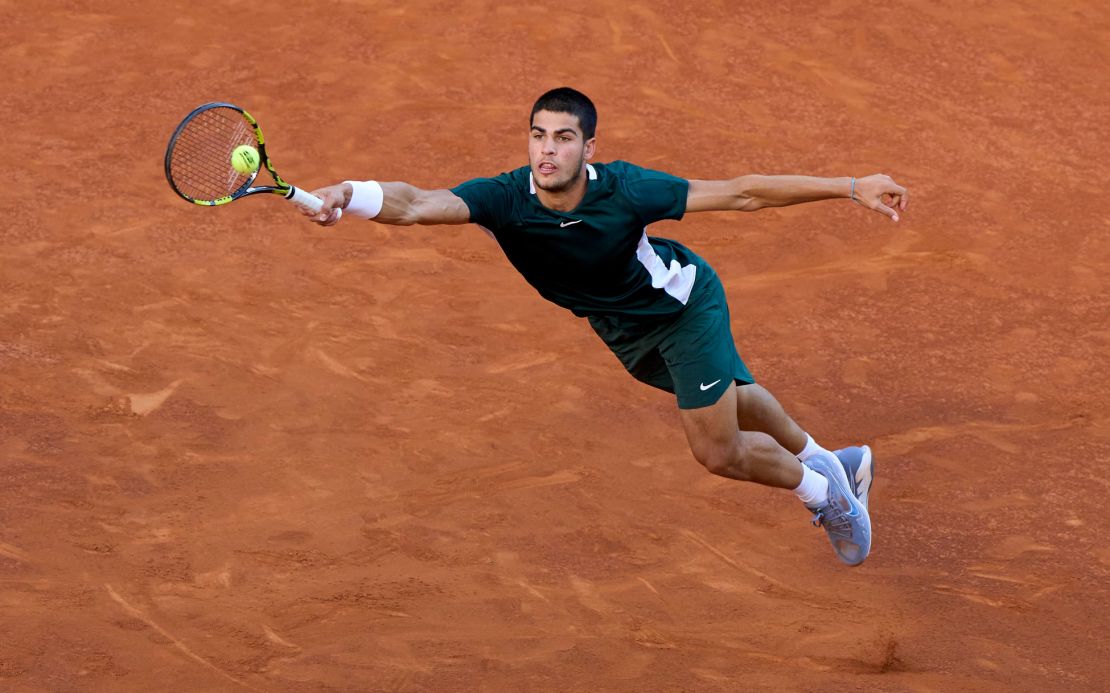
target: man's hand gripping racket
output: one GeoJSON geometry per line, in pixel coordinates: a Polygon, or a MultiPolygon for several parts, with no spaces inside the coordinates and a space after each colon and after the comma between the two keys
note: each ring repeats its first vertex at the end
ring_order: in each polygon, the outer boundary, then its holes
{"type": "MultiPolygon", "coordinates": [[[[284,181],[277,173],[267,154],[263,134],[255,119],[243,109],[228,103],[215,102],[200,106],[187,115],[170,138],[165,157],[165,174],[173,190],[184,199],[202,206],[222,205],[245,196],[261,193],[277,194],[317,214],[325,204],[319,198],[284,181]],[[256,147],[259,154],[259,169],[249,173],[241,173],[232,166],[232,154],[237,147],[244,144],[256,147]],[[252,186],[263,167],[268,171],[276,185],[252,186]]],[[[343,212],[337,207],[328,219],[334,223],[343,212]]]]}

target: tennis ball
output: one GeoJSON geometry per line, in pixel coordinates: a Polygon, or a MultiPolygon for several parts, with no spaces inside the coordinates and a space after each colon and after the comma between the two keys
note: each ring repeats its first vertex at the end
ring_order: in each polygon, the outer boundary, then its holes
{"type": "Polygon", "coordinates": [[[233,150],[231,157],[231,164],[234,169],[241,174],[248,175],[258,170],[260,161],[258,152],[253,146],[247,145],[240,145],[233,150]]]}

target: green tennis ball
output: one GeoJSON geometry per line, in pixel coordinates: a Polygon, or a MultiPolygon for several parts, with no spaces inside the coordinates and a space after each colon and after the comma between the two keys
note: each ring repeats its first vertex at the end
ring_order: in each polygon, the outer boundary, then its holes
{"type": "Polygon", "coordinates": [[[259,154],[257,150],[252,146],[248,145],[240,145],[233,150],[231,157],[231,164],[234,169],[241,174],[248,175],[258,170],[260,161],[259,154]]]}

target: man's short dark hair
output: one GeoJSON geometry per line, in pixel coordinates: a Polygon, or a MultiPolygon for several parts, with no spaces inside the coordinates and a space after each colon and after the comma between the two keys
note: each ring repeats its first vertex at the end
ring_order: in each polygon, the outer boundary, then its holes
{"type": "Polygon", "coordinates": [[[533,106],[530,118],[530,125],[534,124],[534,117],[537,112],[544,110],[557,113],[568,113],[577,117],[584,137],[587,141],[595,136],[597,120],[597,111],[591,100],[584,94],[574,89],[567,87],[560,87],[551,90],[540,96],[533,106]]]}

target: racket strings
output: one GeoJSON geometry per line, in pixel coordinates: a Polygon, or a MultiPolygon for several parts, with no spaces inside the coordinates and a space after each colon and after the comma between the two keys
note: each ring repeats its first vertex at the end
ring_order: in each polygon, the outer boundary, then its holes
{"type": "Polygon", "coordinates": [[[212,201],[228,196],[252,179],[252,175],[239,173],[231,165],[231,154],[236,147],[245,144],[258,145],[251,127],[236,109],[217,107],[200,112],[184,126],[173,145],[170,161],[170,175],[174,184],[181,193],[195,200],[212,201]]]}

